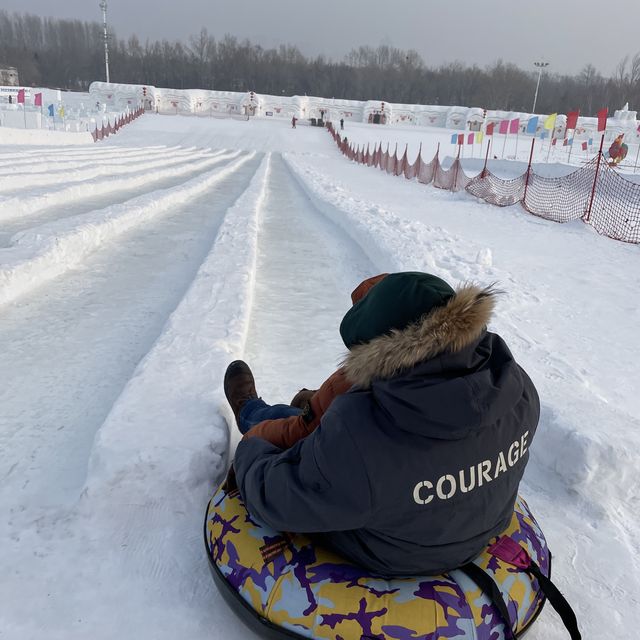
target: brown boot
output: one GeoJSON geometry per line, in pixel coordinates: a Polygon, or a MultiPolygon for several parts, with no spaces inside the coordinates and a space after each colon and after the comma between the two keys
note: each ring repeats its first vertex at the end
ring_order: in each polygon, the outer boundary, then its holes
{"type": "Polygon", "coordinates": [[[247,401],[258,397],[255,386],[254,378],[248,365],[244,361],[238,360],[231,363],[227,368],[224,379],[224,389],[226,397],[231,407],[237,422],[240,411],[247,401]]]}

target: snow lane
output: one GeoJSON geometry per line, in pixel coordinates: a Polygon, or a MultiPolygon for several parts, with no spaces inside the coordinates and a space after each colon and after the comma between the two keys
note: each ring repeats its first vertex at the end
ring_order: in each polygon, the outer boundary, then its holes
{"type": "MultiPolygon", "coordinates": [[[[125,162],[130,159],[136,159],[152,153],[159,153],[145,146],[144,149],[138,148],[129,152],[120,153],[113,149],[106,152],[99,152],[90,148],[85,151],[74,154],[55,153],[34,155],[27,157],[21,152],[0,162],[0,175],[5,172],[26,171],[33,169],[44,170],[48,167],[64,167],[81,162],[87,163],[97,160],[119,160],[125,162]]],[[[172,148],[180,148],[176,146],[172,148]]]]}
{"type": "Polygon", "coordinates": [[[23,451],[23,456],[0,459],[0,478],[21,477],[19,492],[4,482],[0,487],[0,506],[17,513],[23,503],[33,507],[23,515],[28,520],[38,516],[33,506],[61,505],[74,501],[85,479],[87,460],[95,433],[134,370],[159,335],[169,314],[175,309],[209,249],[227,208],[242,193],[258,162],[253,158],[213,188],[200,189],[200,194],[152,222],[122,236],[118,243],[110,242],[85,261],[81,268],[53,281],[18,304],[3,307],[0,331],[0,370],[13,372],[0,389],[1,418],[0,450],[23,451]]]}
{"type": "MultiPolygon", "coordinates": [[[[179,186],[187,181],[207,173],[211,169],[206,167],[194,170],[186,175],[181,172],[170,172],[167,177],[159,178],[151,172],[149,179],[138,181],[135,185],[110,191],[100,194],[94,194],[89,187],[80,198],[66,202],[58,206],[49,207],[31,215],[3,222],[0,227],[0,250],[20,243],[21,232],[30,231],[36,232],[39,227],[52,224],[85,214],[91,214],[100,209],[117,204],[123,204],[133,199],[146,194],[179,186]]],[[[212,159],[217,158],[222,165],[236,157],[237,153],[226,154],[223,150],[211,155],[212,159]]],[[[183,166],[181,162],[179,168],[183,166]]]]}
{"type": "Polygon", "coordinates": [[[16,151],[3,154],[0,158],[0,171],[13,167],[26,167],[43,163],[59,163],[76,162],[80,160],[90,161],[96,159],[118,159],[125,160],[142,156],[152,153],[170,153],[174,150],[194,151],[203,147],[178,145],[166,146],[151,146],[146,144],[129,148],[125,147],[105,147],[90,145],[81,149],[58,146],[53,148],[49,147],[44,150],[26,151],[24,147],[16,147],[16,151]]]}
{"type": "Polygon", "coordinates": [[[119,235],[164,213],[170,208],[180,205],[199,195],[230,175],[252,158],[256,154],[247,154],[223,167],[195,178],[175,188],[148,194],[122,204],[81,216],[64,220],[28,231],[21,234],[15,247],[0,252],[4,254],[3,265],[0,269],[0,304],[10,301],[30,290],[74,267],[104,243],[112,240],[119,235]]]}
{"type": "Polygon", "coordinates": [[[82,181],[63,184],[57,189],[44,187],[33,191],[33,195],[26,197],[18,197],[0,198],[0,222],[28,216],[53,206],[66,204],[70,199],[74,200],[101,195],[115,191],[130,188],[165,178],[182,176],[217,165],[223,160],[237,156],[240,152],[233,153],[188,163],[182,166],[169,168],[162,170],[143,170],[131,173],[125,177],[100,179],[89,183],[82,181]]]}
{"type": "Polygon", "coordinates": [[[26,186],[30,188],[59,183],[63,181],[69,182],[73,179],[90,179],[104,175],[116,175],[126,173],[144,168],[168,166],[191,159],[197,159],[214,155],[214,153],[203,150],[198,152],[172,151],[168,154],[154,155],[148,152],[138,157],[123,159],[107,159],[95,158],[71,162],[61,168],[62,163],[47,164],[43,167],[15,168],[15,172],[5,171],[0,171],[0,192],[7,196],[10,191],[19,189],[26,186]]]}
{"type": "Polygon", "coordinates": [[[359,246],[315,208],[278,153],[274,158],[261,229],[256,285],[245,358],[253,369],[259,394],[269,403],[288,402],[300,387],[317,388],[336,367],[345,349],[339,334],[339,323],[351,304],[350,294],[360,281],[379,272],[359,246]]]}
{"type": "MultiPolygon", "coordinates": [[[[201,529],[204,507],[210,495],[212,478],[220,474],[225,464],[228,432],[224,419],[215,412],[222,399],[221,383],[224,371],[219,362],[240,355],[244,344],[255,265],[258,217],[263,201],[269,159],[264,160],[245,191],[226,213],[212,248],[149,354],[142,360],[98,432],[92,450],[90,469],[80,507],[68,516],[56,510],[38,519],[48,531],[46,546],[39,544],[39,561],[26,567],[19,559],[30,552],[39,534],[36,527],[23,528],[20,537],[9,539],[11,567],[22,565],[9,593],[0,582],[0,599],[11,604],[12,617],[5,626],[13,638],[38,638],[45,629],[49,638],[91,637],[95,640],[144,636],[155,640],[208,637],[212,629],[236,625],[232,613],[218,600],[203,558],[201,529]],[[60,557],[74,556],[74,571],[60,570],[60,557]],[[27,602],[39,610],[37,621],[24,610],[27,602]]],[[[225,633],[225,639],[246,640],[251,636],[243,631],[239,634],[225,633]]],[[[224,183],[235,191],[222,196],[225,203],[237,193],[241,184],[224,183]]],[[[147,261],[139,260],[146,271],[147,261]]]]}

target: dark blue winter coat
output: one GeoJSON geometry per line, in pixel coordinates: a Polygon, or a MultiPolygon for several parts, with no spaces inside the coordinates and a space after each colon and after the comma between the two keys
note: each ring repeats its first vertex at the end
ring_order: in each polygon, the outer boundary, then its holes
{"type": "Polygon", "coordinates": [[[250,513],[279,531],[321,533],[323,542],[348,558],[381,575],[438,574],[466,563],[508,525],[539,417],[539,401],[534,385],[499,336],[486,330],[493,306],[493,295],[488,291],[467,285],[447,303],[406,328],[353,347],[345,362],[348,379],[354,382],[352,390],[334,400],[315,432],[285,452],[258,437],[241,441],[234,462],[238,485],[250,513]]]}

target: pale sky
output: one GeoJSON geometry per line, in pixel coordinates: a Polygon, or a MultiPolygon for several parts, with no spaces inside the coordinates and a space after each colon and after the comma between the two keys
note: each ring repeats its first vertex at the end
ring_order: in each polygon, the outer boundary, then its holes
{"type": "MultiPolygon", "coordinates": [[[[121,39],[135,33],[141,38],[185,40],[205,26],[216,38],[228,33],[268,47],[284,43],[296,44],[306,54],[324,54],[338,60],[353,47],[365,44],[376,46],[382,43],[405,49],[415,48],[429,66],[456,60],[468,63],[489,64],[500,58],[531,69],[533,60],[543,58],[551,63],[550,71],[576,73],[587,63],[592,63],[603,74],[610,75],[622,57],[640,51],[640,0],[617,0],[613,2],[598,0],[539,0],[532,2],[493,0],[474,1],[465,0],[321,0],[316,2],[305,0],[181,0],[174,2],[143,0],[108,0],[108,21],[121,39]]],[[[2,9],[48,16],[101,21],[100,0],[67,0],[55,3],[50,0],[2,0],[2,9]]]]}

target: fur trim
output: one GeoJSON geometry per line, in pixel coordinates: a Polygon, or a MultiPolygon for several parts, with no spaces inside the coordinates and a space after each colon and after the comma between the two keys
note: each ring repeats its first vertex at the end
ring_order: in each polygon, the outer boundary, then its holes
{"type": "Polygon", "coordinates": [[[495,304],[495,297],[498,292],[492,287],[483,288],[469,284],[459,288],[454,296],[444,306],[436,308],[402,330],[393,330],[390,334],[377,337],[370,341],[352,348],[342,363],[346,371],[347,378],[357,386],[368,387],[374,378],[388,379],[420,362],[445,352],[458,352],[478,338],[490,320],[495,304]]]}

